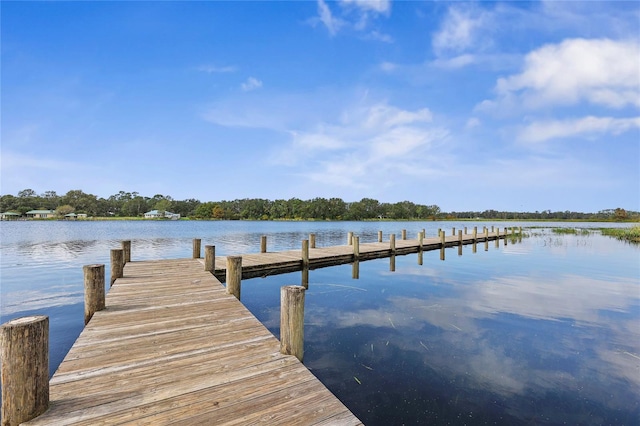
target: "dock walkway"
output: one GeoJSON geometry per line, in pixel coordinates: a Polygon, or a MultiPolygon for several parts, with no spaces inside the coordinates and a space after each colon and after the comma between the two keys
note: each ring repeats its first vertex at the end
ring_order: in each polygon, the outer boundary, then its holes
{"type": "MultiPolygon", "coordinates": [[[[279,341],[233,296],[228,294],[220,279],[224,279],[227,262],[225,256],[216,256],[214,274],[205,270],[203,261],[194,249],[194,259],[188,259],[128,262],[106,296],[106,309],[96,312],[84,329],[50,381],[50,405],[46,412],[25,425],[168,424],[244,425],[248,424],[325,425],[358,425],[362,424],[295,356],[281,354],[279,341]]],[[[506,238],[507,231],[433,238],[369,243],[309,249],[307,260],[303,250],[246,254],[242,256],[242,278],[325,266],[455,246],[506,238]]]]}
{"type": "Polygon", "coordinates": [[[148,425],[171,424],[244,425],[249,424],[326,425],[330,424],[349,425],[363,424],[295,357],[281,354],[279,341],[234,297],[227,294],[223,285],[210,273],[204,271],[201,262],[192,259],[132,262],[126,264],[123,278],[118,278],[106,296],[106,309],[95,313],[50,381],[50,408],[27,425],[66,425],[129,424],[148,425]]]}

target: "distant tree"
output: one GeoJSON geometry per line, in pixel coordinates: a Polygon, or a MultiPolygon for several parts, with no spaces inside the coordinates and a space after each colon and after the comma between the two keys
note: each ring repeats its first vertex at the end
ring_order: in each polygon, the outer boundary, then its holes
{"type": "Polygon", "coordinates": [[[620,221],[626,220],[628,216],[626,210],[622,208],[616,208],[613,215],[615,220],[620,221]]]}
{"type": "Polygon", "coordinates": [[[64,205],[57,207],[55,210],[56,215],[62,217],[66,215],[74,212],[76,210],[70,205],[64,205]]]}
{"type": "Polygon", "coordinates": [[[18,197],[21,198],[32,198],[37,196],[36,192],[32,189],[25,189],[23,190],[18,192],[18,197]]]}

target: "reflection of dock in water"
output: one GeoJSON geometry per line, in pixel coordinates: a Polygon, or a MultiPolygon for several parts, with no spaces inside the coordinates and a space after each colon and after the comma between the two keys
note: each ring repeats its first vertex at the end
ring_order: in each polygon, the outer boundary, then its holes
{"type": "Polygon", "coordinates": [[[472,234],[452,231],[452,235],[426,239],[421,232],[415,240],[406,239],[406,232],[396,242],[394,234],[386,243],[379,232],[378,242],[361,244],[357,236],[349,235],[347,246],[316,247],[314,235],[302,242],[301,250],[267,253],[265,236],[259,253],[236,256],[215,256],[215,246],[205,246],[205,257],[201,259],[200,240],[193,240],[193,259],[145,261],[131,261],[131,241],[123,241],[123,248],[111,252],[111,288],[104,297],[104,265],[85,265],[85,318],[86,326],[50,381],[47,374],[48,354],[48,318],[36,316],[10,321],[2,326],[3,396],[3,423],[30,411],[31,416],[18,418],[15,424],[25,421],[30,425],[53,424],[217,424],[357,425],[362,424],[300,361],[303,352],[296,352],[302,345],[303,315],[298,316],[296,303],[304,305],[304,287],[291,288],[303,296],[282,294],[283,312],[287,311],[287,321],[281,323],[281,343],[239,301],[240,279],[299,270],[306,270],[353,262],[356,276],[359,261],[405,254],[440,249],[442,259],[444,248],[494,240],[498,243],[514,233],[484,230],[481,234],[475,230],[472,234]],[[26,357],[38,360],[27,373],[17,359],[26,357]],[[27,339],[44,339],[26,344],[7,345],[27,335],[27,339]],[[29,388],[33,395],[18,395],[18,387],[29,388]],[[13,350],[18,347],[27,348],[22,356],[13,350]],[[20,373],[5,375],[5,370],[14,370],[20,373]],[[226,280],[226,287],[216,277],[226,280]]]}

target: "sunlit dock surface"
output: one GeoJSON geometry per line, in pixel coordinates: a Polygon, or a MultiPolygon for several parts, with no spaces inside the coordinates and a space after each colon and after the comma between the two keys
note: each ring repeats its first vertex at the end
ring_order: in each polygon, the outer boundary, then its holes
{"type": "MultiPolygon", "coordinates": [[[[106,309],[96,312],[84,329],[50,381],[50,403],[47,412],[24,424],[34,425],[97,424],[217,424],[357,425],[361,423],[295,356],[281,354],[279,341],[237,298],[227,293],[224,285],[210,272],[205,271],[203,258],[126,262],[122,277],[116,279],[106,297],[106,309]]],[[[349,245],[302,250],[242,255],[242,278],[258,276],[384,257],[504,238],[508,233],[486,231],[482,234],[441,236],[436,238],[360,244],[356,239],[349,245]]],[[[224,276],[227,257],[215,257],[215,275],[224,276]]]]}

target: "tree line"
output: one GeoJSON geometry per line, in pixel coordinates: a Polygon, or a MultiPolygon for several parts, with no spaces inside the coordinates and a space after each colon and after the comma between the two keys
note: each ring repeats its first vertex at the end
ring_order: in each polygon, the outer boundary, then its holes
{"type": "Polygon", "coordinates": [[[202,202],[196,199],[176,200],[167,195],[156,194],[152,197],[143,196],[136,192],[121,191],[106,198],[86,193],[81,190],[72,190],[63,195],[59,195],[54,191],[47,191],[38,195],[33,189],[24,189],[15,195],[0,195],[0,212],[15,212],[23,215],[28,211],[38,209],[54,210],[62,216],[68,213],[84,213],[91,217],[142,217],[144,213],[153,210],[176,213],[182,217],[198,219],[241,220],[370,220],[376,219],[405,220],[417,219],[428,220],[451,219],[513,219],[528,220],[532,219],[563,220],[640,220],[640,213],[626,211],[620,208],[603,210],[597,213],[535,211],[537,212],[512,212],[491,210],[456,212],[444,212],[435,204],[426,205],[405,201],[393,203],[386,203],[370,198],[364,198],[359,201],[346,202],[339,198],[316,198],[305,200],[297,198],[272,200],[256,198],[202,202]]]}

